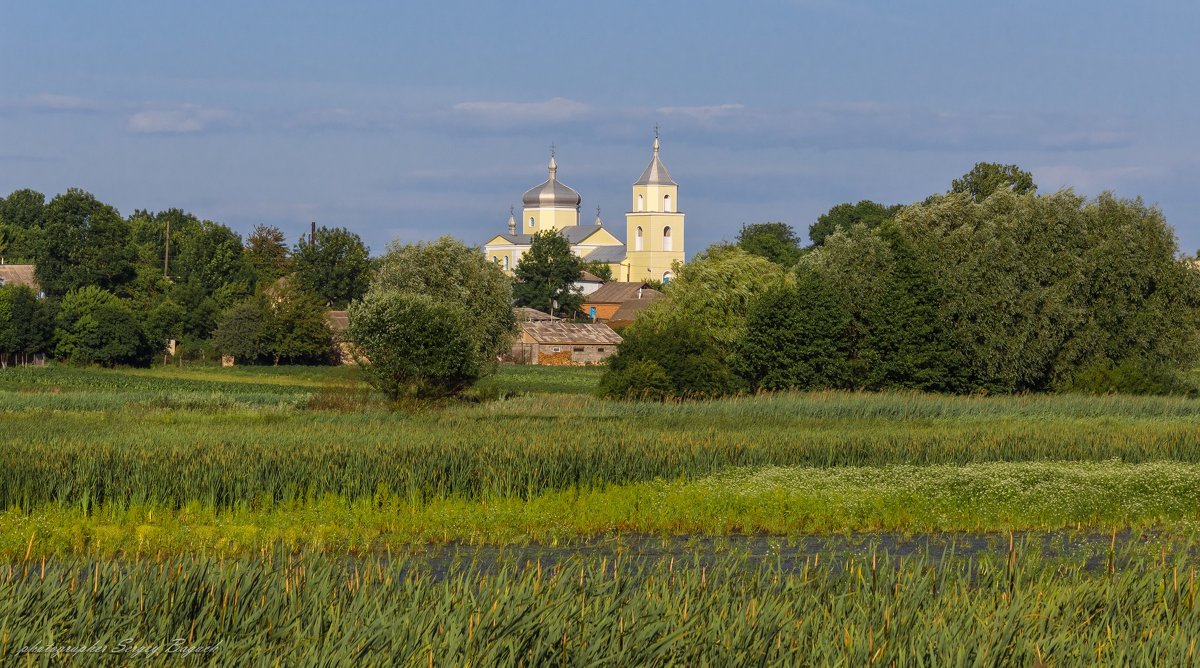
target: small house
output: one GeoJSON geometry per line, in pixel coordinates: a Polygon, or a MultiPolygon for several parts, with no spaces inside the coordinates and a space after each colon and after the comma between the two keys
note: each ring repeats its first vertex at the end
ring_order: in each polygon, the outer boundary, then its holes
{"type": "Polygon", "coordinates": [[[622,340],[618,334],[605,324],[591,323],[575,323],[560,321],[528,321],[519,323],[520,333],[518,340],[513,344],[509,359],[515,363],[553,365],[578,365],[601,362],[616,351],[616,347],[622,340]]]}
{"type": "Polygon", "coordinates": [[[649,305],[654,300],[663,297],[662,293],[641,282],[614,282],[607,283],[602,287],[584,298],[580,309],[589,319],[601,321],[612,321],[619,311],[625,306],[625,313],[632,321],[632,315],[649,305]]]}

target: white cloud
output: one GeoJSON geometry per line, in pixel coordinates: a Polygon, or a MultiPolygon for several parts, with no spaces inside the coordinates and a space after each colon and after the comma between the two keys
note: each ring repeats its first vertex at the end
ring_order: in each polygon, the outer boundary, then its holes
{"type": "Polygon", "coordinates": [[[94,100],[81,97],[52,94],[39,94],[18,99],[0,100],[0,110],[30,111],[37,112],[90,112],[97,111],[100,105],[94,100]]]}
{"type": "Polygon", "coordinates": [[[745,110],[745,105],[741,104],[719,104],[721,105],[701,106],[665,107],[658,108],[659,113],[666,115],[684,116],[702,120],[731,116],[745,110]]]}
{"type": "Polygon", "coordinates": [[[490,101],[462,102],[454,105],[453,109],[456,113],[474,116],[486,121],[506,123],[523,122],[563,122],[573,120],[588,114],[593,108],[584,103],[560,97],[556,97],[545,101],[533,102],[504,102],[490,101]]]}
{"type": "Polygon", "coordinates": [[[186,105],[172,109],[156,109],[140,111],[129,117],[127,127],[130,132],[137,134],[181,134],[196,133],[232,125],[235,120],[234,114],[224,109],[206,108],[196,105],[186,105]]]}

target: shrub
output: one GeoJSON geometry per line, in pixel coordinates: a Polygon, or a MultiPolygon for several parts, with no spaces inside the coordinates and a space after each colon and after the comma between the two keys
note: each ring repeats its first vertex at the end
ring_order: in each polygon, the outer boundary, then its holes
{"type": "Polygon", "coordinates": [[[94,285],[68,292],[63,299],[57,320],[55,355],[73,364],[110,366],[123,365],[148,366],[153,352],[131,308],[122,299],[94,285]]]}
{"type": "Polygon", "coordinates": [[[360,362],[370,383],[394,401],[403,397],[438,398],[457,394],[476,382],[481,372],[477,336],[479,330],[472,322],[465,308],[452,302],[436,300],[428,295],[405,292],[372,290],[363,300],[352,305],[349,311],[349,336],[363,358],[360,362]]]}
{"type": "Polygon", "coordinates": [[[1190,382],[1177,370],[1132,359],[1127,359],[1118,364],[1114,364],[1110,361],[1104,361],[1091,365],[1077,373],[1063,389],[1068,392],[1092,394],[1179,395],[1196,395],[1199,388],[1194,383],[1190,382]]]}
{"type": "Polygon", "coordinates": [[[738,391],[744,386],[724,361],[715,343],[697,327],[677,320],[660,326],[634,325],[626,329],[625,337],[614,356],[608,359],[608,368],[601,380],[602,395],[615,398],[702,398],[720,396],[738,391]]]}

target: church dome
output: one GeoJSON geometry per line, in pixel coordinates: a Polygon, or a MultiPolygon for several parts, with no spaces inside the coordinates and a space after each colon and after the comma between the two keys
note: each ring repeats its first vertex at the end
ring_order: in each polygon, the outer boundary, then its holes
{"type": "Polygon", "coordinates": [[[548,207],[569,208],[578,208],[581,202],[581,198],[578,192],[557,180],[556,176],[557,164],[552,156],[549,165],[549,176],[548,180],[526,192],[522,199],[524,206],[528,208],[548,207]]]}

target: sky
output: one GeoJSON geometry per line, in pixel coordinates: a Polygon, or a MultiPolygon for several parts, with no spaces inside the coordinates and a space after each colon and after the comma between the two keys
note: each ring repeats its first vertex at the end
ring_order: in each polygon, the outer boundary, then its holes
{"type": "Polygon", "coordinates": [[[51,196],[75,186],[121,210],[180,208],[247,233],[257,224],[277,225],[294,241],[312,222],[351,229],[379,255],[390,241],[415,242],[449,234],[475,245],[501,231],[524,191],[543,181],[552,143],[560,180],[582,193],[582,220],[590,223],[596,212],[623,237],[631,186],[649,161],[655,126],[660,126],[663,159],[679,186],[689,256],[712,243],[733,239],[743,224],[782,220],[803,233],[819,215],[840,202],[910,203],[941,191],[980,160],[1017,165],[1032,172],[1041,193],[1068,187],[1088,197],[1107,191],[1160,206],[1188,254],[1200,249],[1200,2],[1169,0],[1134,3],[1107,0],[1036,2],[810,0],[535,2],[314,2],[304,1],[156,2],[5,2],[0,20],[0,195],[28,186],[51,196]]]}

